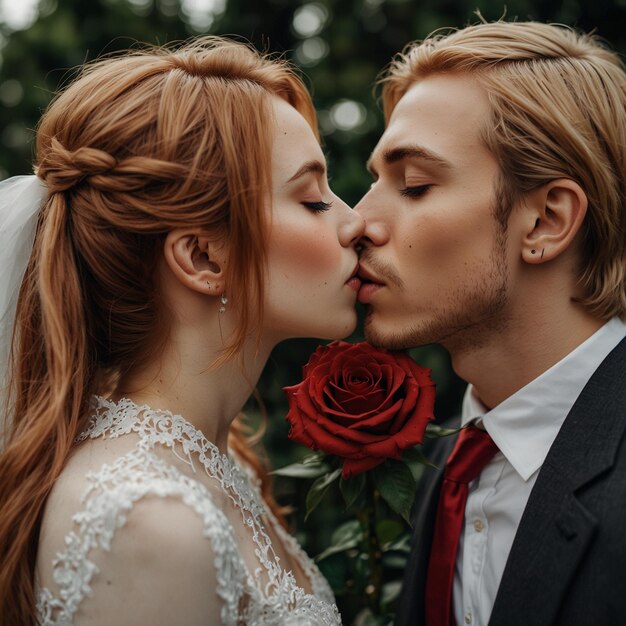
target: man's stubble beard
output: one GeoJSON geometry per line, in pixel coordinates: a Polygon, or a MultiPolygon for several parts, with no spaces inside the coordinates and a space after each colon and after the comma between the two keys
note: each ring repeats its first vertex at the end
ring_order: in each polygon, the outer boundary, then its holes
{"type": "Polygon", "coordinates": [[[506,262],[506,243],[507,237],[506,226],[498,224],[494,245],[486,265],[473,273],[474,280],[466,282],[457,288],[449,305],[433,313],[431,317],[422,323],[413,325],[395,332],[380,331],[375,327],[373,307],[367,306],[364,327],[366,339],[374,346],[397,350],[405,349],[431,344],[440,344],[450,352],[473,350],[486,344],[494,333],[501,333],[507,325],[507,318],[504,313],[508,302],[508,284],[509,280],[506,262]]]}

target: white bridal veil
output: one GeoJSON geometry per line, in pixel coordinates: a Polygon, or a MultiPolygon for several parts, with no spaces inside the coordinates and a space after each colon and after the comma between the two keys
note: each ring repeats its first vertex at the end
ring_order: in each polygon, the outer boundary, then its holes
{"type": "MultiPolygon", "coordinates": [[[[44,182],[35,175],[13,177],[0,182],[0,394],[0,399],[4,400],[9,352],[14,323],[19,290],[32,249],[39,212],[47,196],[47,188],[44,182]]],[[[1,412],[4,406],[4,401],[0,405],[0,426],[4,421],[5,417],[1,412]]]]}

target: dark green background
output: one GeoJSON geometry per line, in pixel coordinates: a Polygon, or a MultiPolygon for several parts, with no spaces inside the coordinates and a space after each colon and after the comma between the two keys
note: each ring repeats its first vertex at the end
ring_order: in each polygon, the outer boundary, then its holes
{"type": "MultiPolygon", "coordinates": [[[[421,38],[440,27],[461,27],[476,20],[474,11],[478,8],[487,20],[499,19],[506,11],[506,19],[553,21],[595,31],[621,52],[626,51],[626,0],[610,0],[548,2],[513,0],[504,5],[502,1],[398,0],[320,0],[314,4],[292,0],[227,0],[224,12],[215,16],[209,28],[201,28],[189,18],[177,0],[42,0],[39,19],[27,29],[13,32],[0,22],[0,177],[30,172],[33,132],[38,116],[57,87],[71,75],[70,69],[101,54],[128,47],[135,42],[163,43],[183,39],[199,33],[236,34],[269,51],[281,52],[302,66],[321,117],[324,142],[333,189],[349,203],[356,203],[370,183],[364,164],[382,130],[382,116],[371,89],[379,71],[408,41],[421,38]],[[360,103],[365,114],[363,124],[350,131],[332,128],[330,111],[343,98],[360,103]],[[314,12],[326,14],[324,25],[311,43],[294,28],[294,15],[314,12]],[[301,55],[302,45],[327,46],[327,54],[317,62],[309,62],[301,55]]],[[[279,467],[301,456],[304,451],[287,441],[286,405],[280,388],[300,381],[301,368],[317,341],[289,341],[276,348],[259,384],[269,417],[265,444],[274,466],[279,467]]],[[[276,485],[281,502],[295,506],[292,522],[299,536],[313,555],[326,545],[333,528],[343,519],[340,504],[319,507],[306,526],[302,523],[303,500],[307,485],[280,478],[276,485]]],[[[446,353],[437,348],[428,347],[413,351],[414,358],[432,368],[438,387],[437,416],[442,418],[458,410],[463,384],[452,373],[446,353]]],[[[348,593],[338,596],[345,623],[351,622],[360,602],[348,593]]],[[[247,410],[254,419],[259,411],[252,403],[247,410]]],[[[391,571],[390,578],[400,573],[391,571]]]]}

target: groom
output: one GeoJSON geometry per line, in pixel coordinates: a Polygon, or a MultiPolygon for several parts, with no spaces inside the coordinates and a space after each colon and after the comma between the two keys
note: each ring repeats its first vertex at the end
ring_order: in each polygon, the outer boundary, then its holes
{"type": "Polygon", "coordinates": [[[439,439],[431,455],[441,469],[429,473],[419,486],[413,543],[396,624],[524,626],[612,626],[626,623],[626,395],[626,215],[624,178],[626,171],[626,74],[618,57],[595,40],[560,27],[535,23],[497,23],[473,26],[410,46],[388,69],[382,85],[387,127],[368,164],[375,182],[356,208],[366,218],[359,298],[366,306],[366,338],[371,342],[394,350],[438,342],[450,352],[455,371],[469,383],[463,405],[461,424],[474,424],[496,453],[469,483],[469,496],[459,515],[460,534],[432,547],[449,529],[439,525],[443,469],[454,440],[439,439]],[[456,538],[450,561],[450,583],[439,584],[432,573],[456,538]]]}

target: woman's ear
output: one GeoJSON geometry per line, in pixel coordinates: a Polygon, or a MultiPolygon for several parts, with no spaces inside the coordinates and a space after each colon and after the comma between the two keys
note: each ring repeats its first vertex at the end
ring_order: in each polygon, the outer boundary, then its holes
{"type": "Polygon", "coordinates": [[[579,184],[569,179],[555,179],[528,194],[524,207],[527,217],[527,229],[522,244],[522,257],[527,263],[538,264],[554,259],[568,249],[583,224],[588,204],[587,196],[579,184]]]}
{"type": "Polygon", "coordinates": [[[167,234],[164,244],[164,258],[169,268],[180,283],[189,288],[200,293],[215,296],[221,295],[225,292],[224,273],[227,257],[224,243],[202,232],[179,229],[174,229],[167,234]]]}

